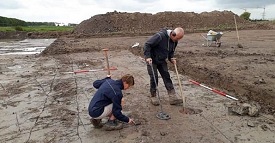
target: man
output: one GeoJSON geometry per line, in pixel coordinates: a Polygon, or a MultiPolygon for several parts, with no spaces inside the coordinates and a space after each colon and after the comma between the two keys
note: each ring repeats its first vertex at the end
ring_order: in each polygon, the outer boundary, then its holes
{"type": "Polygon", "coordinates": [[[130,88],[130,87],[134,85],[134,77],[129,74],[125,74],[121,79],[117,80],[112,80],[109,75],[105,78],[101,80],[96,80],[93,84],[93,86],[97,89],[99,89],[97,91],[90,102],[88,110],[89,110],[89,114],[92,118],[91,121],[95,128],[100,128],[102,127],[102,125],[105,130],[117,130],[122,129],[122,123],[119,123],[116,119],[123,122],[130,123],[134,123],[133,119],[130,118],[122,114],[121,110],[122,110],[121,102],[123,97],[122,90],[126,90],[130,88]],[[104,126],[101,123],[101,119],[105,117],[109,117],[108,121],[104,126]]]}
{"type": "Polygon", "coordinates": [[[160,104],[159,103],[156,97],[156,84],[158,84],[158,78],[157,69],[159,72],[163,80],[169,96],[169,102],[172,106],[173,105],[179,104],[183,102],[182,99],[177,99],[176,95],[172,81],[169,74],[166,59],[168,59],[172,64],[176,64],[176,60],[173,59],[174,55],[174,52],[179,40],[183,38],[184,34],[184,32],[183,28],[179,27],[173,30],[165,29],[163,29],[157,33],[152,36],[145,44],[144,49],[144,54],[146,62],[148,63],[147,66],[148,73],[150,77],[150,87],[151,99],[151,103],[156,106],[160,104]],[[153,66],[154,71],[156,80],[157,83],[155,84],[151,66],[153,66]]]}

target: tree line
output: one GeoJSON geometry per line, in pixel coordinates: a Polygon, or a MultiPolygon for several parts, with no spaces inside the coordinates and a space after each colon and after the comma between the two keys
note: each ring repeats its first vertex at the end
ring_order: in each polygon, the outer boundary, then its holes
{"type": "Polygon", "coordinates": [[[0,16],[0,26],[4,27],[11,26],[55,26],[55,23],[53,22],[27,22],[19,19],[13,18],[11,18],[0,16]]]}

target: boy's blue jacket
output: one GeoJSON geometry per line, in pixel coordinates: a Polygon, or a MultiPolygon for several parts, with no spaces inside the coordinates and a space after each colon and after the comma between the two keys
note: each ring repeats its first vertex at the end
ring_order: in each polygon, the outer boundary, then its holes
{"type": "Polygon", "coordinates": [[[129,118],[127,116],[123,115],[121,111],[122,109],[121,105],[121,101],[123,96],[122,91],[122,89],[124,89],[122,80],[112,80],[111,78],[107,77],[107,78],[99,80],[96,80],[93,84],[93,86],[97,89],[99,89],[97,91],[90,102],[88,109],[90,117],[98,117],[103,113],[104,109],[104,107],[112,103],[113,103],[113,107],[112,112],[113,114],[116,118],[117,119],[124,122],[129,122],[129,118]]]}

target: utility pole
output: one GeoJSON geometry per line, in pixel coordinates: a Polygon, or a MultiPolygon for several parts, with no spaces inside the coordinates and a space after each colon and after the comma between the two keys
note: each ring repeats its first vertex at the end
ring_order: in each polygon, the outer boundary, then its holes
{"type": "Polygon", "coordinates": [[[264,10],[262,16],[263,21],[265,18],[265,5],[263,8],[264,10]]]}
{"type": "Polygon", "coordinates": [[[261,7],[256,7],[259,8],[263,8],[262,19],[263,21],[265,18],[265,14],[266,16],[265,10],[265,6],[261,7]]]}

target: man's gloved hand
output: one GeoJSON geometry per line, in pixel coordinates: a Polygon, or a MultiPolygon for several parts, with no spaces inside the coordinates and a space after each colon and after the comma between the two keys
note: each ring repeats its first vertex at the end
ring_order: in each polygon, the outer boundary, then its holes
{"type": "Polygon", "coordinates": [[[152,58],[147,58],[146,61],[148,64],[152,64],[152,58]]]}

